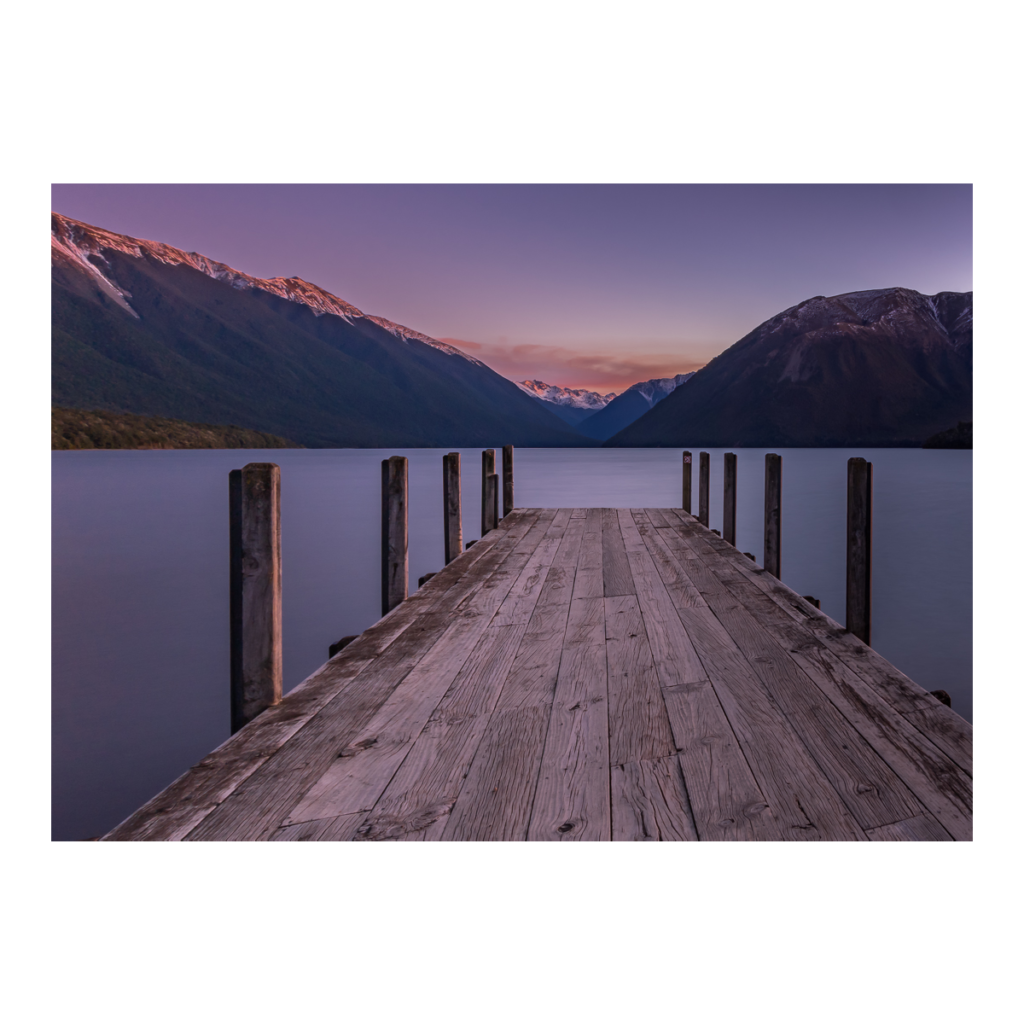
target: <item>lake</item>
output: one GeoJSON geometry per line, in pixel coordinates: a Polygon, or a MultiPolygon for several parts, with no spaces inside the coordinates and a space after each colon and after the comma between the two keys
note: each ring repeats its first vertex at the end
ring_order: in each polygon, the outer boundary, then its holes
{"type": "MultiPolygon", "coordinates": [[[[409,463],[410,590],[421,575],[443,568],[441,454],[439,450],[275,450],[53,452],[52,580],[53,839],[76,840],[103,834],[228,737],[229,729],[228,472],[249,462],[273,461],[281,466],[285,692],[325,662],[329,644],[370,627],[380,616],[380,461],[391,454],[407,455],[409,463]]],[[[959,714],[972,718],[972,452],[901,449],[776,449],[783,458],[782,580],[797,592],[820,597],[822,610],[841,623],[845,620],[846,461],[861,455],[874,465],[873,647],[927,690],[947,689],[959,714]]],[[[515,459],[516,504],[520,507],[680,507],[682,454],[676,449],[517,449],[515,459]]],[[[737,546],[762,562],[764,449],[735,449],[738,459],[737,546]]],[[[480,449],[462,449],[464,539],[480,536],[480,449]]],[[[711,449],[711,528],[722,527],[722,449],[711,449]]],[[[697,451],[693,469],[694,513],[697,499],[697,451]]]]}

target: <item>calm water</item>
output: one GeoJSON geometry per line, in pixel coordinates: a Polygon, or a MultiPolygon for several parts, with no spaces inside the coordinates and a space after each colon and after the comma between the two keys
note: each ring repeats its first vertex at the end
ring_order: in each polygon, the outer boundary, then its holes
{"type": "MultiPolygon", "coordinates": [[[[285,691],[291,689],[326,661],[328,646],[343,635],[359,633],[379,618],[379,461],[392,453],[410,458],[410,582],[443,566],[441,450],[413,450],[342,450],[67,452],[53,453],[53,838],[80,839],[104,833],[224,740],[229,730],[228,569],[227,473],[252,461],[274,461],[281,465],[285,691]]],[[[926,689],[947,689],[959,714],[971,718],[971,451],[778,449],[783,458],[782,580],[799,593],[818,596],[826,614],[845,621],[845,461],[854,454],[874,463],[874,537],[873,646],[926,689]]],[[[516,504],[525,507],[678,507],[681,499],[679,450],[520,449],[516,453],[516,504]]],[[[738,450],[737,546],[762,561],[764,449],[738,450]]],[[[479,448],[463,453],[465,540],[479,537],[479,448]]],[[[712,449],[711,527],[721,529],[722,452],[712,449]]]]}

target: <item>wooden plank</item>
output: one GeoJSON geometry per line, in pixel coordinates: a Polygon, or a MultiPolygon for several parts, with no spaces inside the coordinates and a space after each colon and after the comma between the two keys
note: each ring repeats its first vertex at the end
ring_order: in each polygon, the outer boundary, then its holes
{"type": "Polygon", "coordinates": [[[610,840],[610,814],[608,737],[607,670],[604,644],[576,644],[566,646],[563,652],[544,748],[541,768],[528,831],[528,839],[544,841],[610,840]]]}
{"type": "Polygon", "coordinates": [[[684,608],[677,610],[701,660],[762,792],[782,824],[788,828],[792,839],[864,839],[863,832],[789,723],[780,713],[753,670],[716,618],[709,612],[684,608]]]}
{"type": "Polygon", "coordinates": [[[967,774],[973,776],[973,731],[969,724],[954,711],[935,699],[934,706],[926,707],[905,714],[906,719],[916,726],[932,743],[944,752],[967,774]]]}
{"type": "Polygon", "coordinates": [[[619,841],[695,841],[699,838],[692,818],[678,759],[674,756],[660,759],[614,765],[611,769],[611,795],[612,839],[619,841]]]}
{"type": "Polygon", "coordinates": [[[517,512],[518,521],[509,519],[504,537],[498,532],[463,555],[432,580],[430,589],[418,593],[363,633],[355,641],[290,692],[280,704],[268,709],[105,836],[112,841],[134,840],[171,841],[182,839],[321,709],[393,643],[411,625],[445,599],[455,605],[483,583],[488,566],[503,553],[500,547],[495,555],[490,553],[499,541],[509,546],[526,526],[533,522],[533,516],[517,512]],[[481,571],[474,566],[486,557],[481,571]]]}
{"type": "Polygon", "coordinates": [[[627,762],[646,762],[676,754],[676,749],[650,646],[646,634],[638,601],[635,594],[604,599],[605,632],[607,649],[610,763],[617,766],[627,762]]]}
{"type": "Polygon", "coordinates": [[[572,570],[553,566],[548,569],[537,604],[516,658],[499,698],[496,710],[501,711],[552,703],[566,630],[573,585],[572,570]]]}
{"type": "Polygon", "coordinates": [[[770,631],[763,626],[743,602],[742,595],[727,589],[699,557],[687,561],[688,572],[714,613],[816,763],[864,829],[921,813],[921,806],[901,780],[833,704],[792,661],[770,631]]]}
{"type": "Polygon", "coordinates": [[[772,632],[794,661],[841,712],[845,718],[902,780],[919,801],[936,817],[955,838],[971,839],[971,779],[923,733],[917,729],[835,653],[811,637],[762,591],[738,574],[728,575],[723,562],[709,557],[708,563],[731,589],[744,588],[743,599],[748,610],[772,632]]]}
{"type": "Polygon", "coordinates": [[[794,839],[865,839],[864,833],[791,725],[779,710],[752,667],[716,616],[709,610],[678,606],[676,610],[694,645],[761,790],[779,819],[794,839]]]}
{"type": "Polygon", "coordinates": [[[601,509],[590,509],[578,555],[573,593],[574,597],[604,598],[603,558],[603,518],[601,509]]]}
{"type": "MultiPolygon", "coordinates": [[[[487,628],[498,608],[517,580],[515,575],[494,573],[462,612],[453,617],[452,627],[422,658],[358,734],[326,769],[284,821],[285,825],[318,818],[333,817],[373,808],[450,686],[457,690],[469,686],[482,701],[492,700],[492,706],[525,631],[525,625],[487,628]],[[495,687],[492,699],[486,682],[495,687]],[[498,671],[507,659],[503,673],[498,671]]],[[[530,543],[536,549],[549,526],[540,520],[517,547],[509,561],[522,554],[528,560],[530,543]]]]}
{"type": "Polygon", "coordinates": [[[666,518],[660,509],[649,508],[651,509],[633,510],[635,521],[643,521],[650,522],[654,527],[659,528],[664,527],[668,525],[666,518]]]}
{"type": "Polygon", "coordinates": [[[520,626],[499,627],[492,630],[480,630],[479,619],[465,619],[430,650],[389,697],[358,735],[341,751],[284,820],[283,825],[371,810],[394,776],[449,688],[468,683],[478,685],[486,698],[486,690],[480,685],[506,659],[510,664],[526,627],[520,626]]]}
{"type": "Polygon", "coordinates": [[[702,840],[783,839],[784,833],[756,782],[717,697],[684,628],[662,580],[630,514],[623,510],[618,514],[637,590],[637,596],[659,677],[697,831],[702,840]]]}
{"type": "Polygon", "coordinates": [[[693,582],[680,565],[680,559],[670,544],[677,539],[671,532],[656,529],[653,523],[645,523],[641,521],[636,523],[636,527],[646,549],[667,589],[677,603],[691,608],[704,609],[708,607],[706,602],[693,582]]]}
{"type": "MultiPolygon", "coordinates": [[[[398,639],[358,676],[358,685],[349,684],[298,730],[289,743],[279,749],[241,783],[184,838],[194,840],[226,838],[247,840],[261,838],[272,832],[343,748],[352,742],[403,679],[448,629],[455,628],[453,613],[466,610],[490,584],[493,571],[512,555],[512,550],[535,523],[537,517],[512,514],[508,527],[494,532],[494,538],[455,583],[442,610],[432,610],[415,617],[398,639]]],[[[438,574],[437,581],[445,574],[458,572],[460,563],[474,552],[476,546],[438,574]]],[[[360,641],[355,641],[343,654],[360,649],[360,641]]],[[[419,593],[404,604],[413,605],[419,593]]],[[[390,615],[400,615],[402,605],[390,615]]]]}
{"type": "MultiPolygon", "coordinates": [[[[721,542],[711,535],[701,535],[695,546],[705,545],[709,553],[726,556],[714,564],[714,572],[722,580],[746,579],[764,593],[795,622],[810,633],[813,642],[819,642],[834,652],[911,722],[915,711],[923,711],[918,726],[959,765],[970,775],[971,771],[972,727],[962,717],[940,703],[928,692],[908,678],[871,648],[852,636],[836,622],[803,600],[785,585],[721,547],[721,542]]],[[[684,532],[690,528],[684,524],[681,528],[684,532]]]]}
{"type": "Polygon", "coordinates": [[[350,841],[356,837],[356,831],[364,817],[362,812],[339,817],[308,821],[294,825],[279,827],[268,838],[272,841],[350,841]]]}
{"type": "Polygon", "coordinates": [[[360,839],[392,839],[425,830],[431,825],[439,836],[461,788],[526,628],[519,626],[491,627],[442,700],[358,830],[360,839]]]}
{"type": "Polygon", "coordinates": [[[602,540],[604,597],[609,597],[635,594],[635,588],[630,570],[616,511],[612,509],[602,509],[602,540]]]}
{"type": "Polygon", "coordinates": [[[913,818],[878,827],[867,832],[871,840],[878,841],[950,841],[952,837],[932,818],[926,813],[913,818]]]}
{"type": "Polygon", "coordinates": [[[451,812],[441,838],[447,840],[490,841],[520,841],[526,839],[543,752],[551,704],[521,707],[492,714],[461,791],[451,812]]]}

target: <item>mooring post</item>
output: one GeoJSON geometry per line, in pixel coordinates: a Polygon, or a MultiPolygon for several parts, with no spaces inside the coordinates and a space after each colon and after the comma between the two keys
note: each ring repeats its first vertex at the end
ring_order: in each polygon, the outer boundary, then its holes
{"type": "Polygon", "coordinates": [[[734,546],[736,542],[736,511],[737,489],[737,456],[733,453],[724,453],[723,524],[722,538],[734,546]]]}
{"type": "Polygon", "coordinates": [[[498,474],[492,472],[486,476],[484,487],[484,534],[496,528],[498,521],[498,499],[499,479],[498,474]]]}
{"type": "Polygon", "coordinates": [[[451,452],[443,457],[444,527],[445,559],[446,565],[463,552],[461,501],[461,463],[460,452],[451,452]]]}
{"type": "Polygon", "coordinates": [[[764,496],[765,500],[764,537],[764,569],[777,578],[781,579],[781,510],[782,458],[778,454],[770,453],[765,455],[765,483],[764,496]]]}
{"type": "Polygon", "coordinates": [[[482,452],[481,527],[481,537],[494,528],[497,524],[496,512],[497,508],[497,499],[496,494],[492,496],[490,489],[490,476],[496,475],[495,462],[495,449],[487,449],[482,452]]]}
{"type": "Polygon", "coordinates": [[[692,473],[692,453],[688,451],[683,451],[682,474],[682,508],[687,514],[691,513],[692,503],[691,481],[692,473]]]}
{"type": "Polygon", "coordinates": [[[698,520],[704,527],[709,527],[709,502],[710,480],[710,455],[706,452],[700,452],[699,459],[699,483],[698,506],[698,520]]]}
{"type": "Polygon", "coordinates": [[[382,579],[381,598],[382,616],[386,614],[408,598],[408,459],[399,455],[382,461],[382,579]]]}
{"type": "Polygon", "coordinates": [[[514,450],[513,445],[505,445],[503,449],[502,472],[502,518],[510,514],[514,508],[513,456],[514,450]]]}
{"type": "Polygon", "coordinates": [[[871,601],[872,486],[872,464],[861,458],[850,458],[848,462],[847,558],[846,601],[846,629],[870,646],[871,601]]]}
{"type": "Polygon", "coordinates": [[[283,671],[280,506],[280,468],[274,463],[249,463],[242,469],[229,472],[231,717],[231,732],[236,732],[265,709],[281,700],[283,671]]]}

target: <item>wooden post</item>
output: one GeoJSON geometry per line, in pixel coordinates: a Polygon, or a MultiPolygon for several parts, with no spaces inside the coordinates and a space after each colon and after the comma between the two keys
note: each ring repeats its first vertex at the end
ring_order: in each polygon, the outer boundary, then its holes
{"type": "Polygon", "coordinates": [[[691,513],[692,503],[691,478],[692,464],[692,453],[688,451],[683,451],[682,478],[682,507],[685,512],[691,513]]]}
{"type": "Polygon", "coordinates": [[[492,527],[487,525],[487,477],[495,471],[495,449],[488,449],[480,454],[480,538],[492,527]]]}
{"type": "Polygon", "coordinates": [[[408,459],[399,455],[382,461],[382,580],[381,599],[382,615],[386,615],[408,597],[408,459]]]}
{"type": "Polygon", "coordinates": [[[495,452],[493,448],[482,451],[481,507],[481,537],[485,535],[495,524],[489,522],[488,483],[488,477],[495,472],[495,452]]]}
{"type": "Polygon", "coordinates": [[[485,479],[484,504],[484,533],[496,528],[498,521],[498,485],[499,479],[497,473],[489,473],[485,479]]]}
{"type": "Polygon", "coordinates": [[[443,457],[444,526],[445,564],[449,563],[463,551],[461,500],[461,465],[460,452],[451,452],[443,457]]]}
{"type": "Polygon", "coordinates": [[[273,463],[251,463],[229,473],[230,580],[231,732],[236,732],[266,708],[281,701],[283,671],[280,506],[280,468],[273,463]]]}
{"type": "Polygon", "coordinates": [[[872,464],[861,458],[851,458],[848,462],[847,566],[846,593],[846,629],[870,646],[871,595],[872,494],[872,464]]]}
{"type": "Polygon", "coordinates": [[[698,507],[698,520],[704,527],[709,527],[709,500],[710,478],[710,454],[702,451],[699,456],[699,484],[698,507]]]}
{"type": "Polygon", "coordinates": [[[778,454],[770,453],[765,455],[765,488],[764,492],[765,504],[764,535],[764,569],[781,580],[781,509],[782,459],[778,454]]]}
{"type": "Polygon", "coordinates": [[[514,450],[513,445],[504,445],[503,450],[502,475],[502,518],[510,514],[514,508],[513,456],[514,450]]]}
{"type": "Polygon", "coordinates": [[[735,547],[736,541],[736,511],[737,489],[737,456],[733,453],[724,453],[723,525],[722,537],[735,547]]]}

